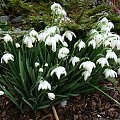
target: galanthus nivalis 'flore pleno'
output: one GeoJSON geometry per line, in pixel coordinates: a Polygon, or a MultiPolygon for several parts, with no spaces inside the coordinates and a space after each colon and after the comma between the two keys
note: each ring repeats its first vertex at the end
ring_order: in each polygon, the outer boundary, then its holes
{"type": "Polygon", "coordinates": [[[93,38],[92,40],[88,42],[88,46],[90,46],[90,44],[93,48],[94,50],[96,48],[97,44],[95,40],[93,38]]]}
{"type": "Polygon", "coordinates": [[[10,41],[10,42],[14,42],[13,41],[12,37],[8,34],[6,34],[3,38],[6,43],[10,41]]]}
{"type": "Polygon", "coordinates": [[[109,66],[108,60],[106,58],[102,57],[103,58],[99,58],[96,62],[96,63],[101,64],[102,68],[106,65],[109,66]]]}
{"type": "Polygon", "coordinates": [[[39,72],[43,72],[43,68],[39,68],[39,72]]]}
{"type": "Polygon", "coordinates": [[[117,62],[117,56],[114,51],[111,50],[107,50],[106,58],[109,59],[114,59],[115,62],[117,62]]]}
{"type": "Polygon", "coordinates": [[[57,76],[59,80],[60,78],[60,77],[63,73],[66,77],[66,73],[67,75],[65,68],[61,66],[60,66],[56,68],[51,71],[51,76],[55,73],[57,76]]]}
{"type": "Polygon", "coordinates": [[[64,40],[65,36],[69,41],[72,41],[73,35],[76,39],[76,36],[74,32],[70,31],[66,31],[63,35],[64,36],[62,36],[64,40]]]}
{"type": "Polygon", "coordinates": [[[71,62],[72,62],[73,67],[76,66],[74,65],[80,61],[81,60],[77,57],[75,56],[71,58],[70,61],[71,62]]]}
{"type": "Polygon", "coordinates": [[[8,53],[7,53],[3,55],[1,59],[1,63],[3,63],[3,61],[6,63],[8,63],[9,60],[14,61],[14,56],[12,54],[8,53]]]}
{"type": "Polygon", "coordinates": [[[31,37],[29,36],[25,36],[23,39],[23,43],[26,44],[26,45],[28,48],[32,48],[33,46],[33,41],[31,37]]]}
{"type": "Polygon", "coordinates": [[[21,46],[19,45],[21,44],[17,43],[15,44],[16,48],[19,48],[21,46]]]}
{"type": "Polygon", "coordinates": [[[50,100],[54,100],[55,98],[55,94],[53,93],[48,93],[48,97],[50,100]]]}
{"type": "Polygon", "coordinates": [[[46,64],[43,66],[48,67],[48,63],[44,63],[46,64]]]}
{"type": "Polygon", "coordinates": [[[106,68],[104,71],[105,76],[106,78],[110,77],[113,78],[117,77],[117,73],[113,70],[109,68],[106,68]]]}
{"type": "Polygon", "coordinates": [[[67,56],[69,53],[69,49],[65,47],[61,48],[60,47],[58,54],[58,58],[61,59],[67,57],[67,56]]]}
{"type": "Polygon", "coordinates": [[[96,67],[94,62],[88,61],[81,63],[80,67],[78,68],[82,68],[82,66],[85,70],[90,72],[91,73],[93,68],[95,68],[96,67]]]}
{"type": "Polygon", "coordinates": [[[84,77],[85,82],[88,78],[89,76],[90,78],[91,72],[87,71],[83,71],[85,72],[82,72],[82,76],[84,76],[84,77]]]}
{"type": "Polygon", "coordinates": [[[42,89],[43,90],[47,90],[45,89],[51,90],[51,87],[50,82],[49,84],[46,80],[42,80],[39,82],[38,91],[42,89]]]}
{"type": "Polygon", "coordinates": [[[75,43],[74,48],[77,47],[79,48],[79,52],[83,47],[84,49],[86,45],[85,44],[82,40],[80,40],[75,43]]]}
{"type": "Polygon", "coordinates": [[[29,33],[30,37],[34,37],[38,38],[38,34],[34,29],[29,33]]]}

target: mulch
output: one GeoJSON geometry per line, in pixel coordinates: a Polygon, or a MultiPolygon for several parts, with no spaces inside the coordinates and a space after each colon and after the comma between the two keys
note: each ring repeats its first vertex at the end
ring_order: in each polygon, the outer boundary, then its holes
{"type": "MultiPolygon", "coordinates": [[[[120,120],[120,106],[115,103],[101,93],[97,92],[98,93],[87,94],[89,95],[83,95],[75,97],[73,97],[68,100],[67,101],[67,105],[64,107],[63,108],[60,104],[56,106],[55,107],[57,112],[60,120],[120,120]]],[[[34,113],[32,110],[26,108],[26,109],[23,115],[16,107],[15,106],[15,105],[8,101],[8,99],[4,96],[0,96],[0,120],[55,120],[52,109],[51,108],[43,109],[45,110],[40,110],[34,113]]],[[[120,101],[120,95],[118,91],[114,91],[113,93],[112,89],[109,94],[119,101],[120,101]]]]}

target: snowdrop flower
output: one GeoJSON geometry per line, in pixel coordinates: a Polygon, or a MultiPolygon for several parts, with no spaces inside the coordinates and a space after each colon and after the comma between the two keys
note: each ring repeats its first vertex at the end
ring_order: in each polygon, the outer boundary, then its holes
{"type": "Polygon", "coordinates": [[[75,56],[76,57],[72,57],[70,60],[71,63],[72,61],[72,65],[75,66],[76,63],[80,61],[80,59],[79,58],[75,56]]]}
{"type": "Polygon", "coordinates": [[[61,101],[61,106],[64,107],[67,105],[67,101],[66,100],[62,102],[61,101]]]}
{"type": "Polygon", "coordinates": [[[0,91],[0,96],[5,94],[4,93],[3,91],[0,91]]]}
{"type": "Polygon", "coordinates": [[[48,93],[48,97],[50,100],[54,100],[55,98],[55,94],[53,93],[48,93]]]}
{"type": "Polygon", "coordinates": [[[51,76],[55,73],[57,76],[59,80],[60,78],[60,77],[63,73],[66,77],[66,73],[67,75],[65,68],[61,66],[60,66],[56,68],[51,71],[51,76]]]}
{"type": "Polygon", "coordinates": [[[79,51],[83,48],[85,48],[85,43],[81,40],[80,40],[76,42],[74,46],[75,49],[76,45],[79,49],[79,51]]]}
{"type": "Polygon", "coordinates": [[[83,75],[84,77],[85,82],[88,78],[89,76],[90,78],[91,72],[87,71],[85,71],[82,73],[82,77],[83,75]]]}
{"type": "Polygon", "coordinates": [[[10,42],[14,42],[13,41],[12,37],[8,34],[6,34],[3,38],[6,43],[10,41],[10,42]]]}
{"type": "Polygon", "coordinates": [[[114,25],[111,21],[110,23],[109,21],[108,26],[110,29],[114,28],[114,25]]]}
{"type": "Polygon", "coordinates": [[[102,18],[99,22],[102,24],[108,24],[108,20],[105,16],[104,18],[102,18]]]}
{"type": "Polygon", "coordinates": [[[48,63],[44,63],[46,64],[43,66],[48,67],[48,63]]]}
{"type": "Polygon", "coordinates": [[[76,35],[74,33],[70,31],[66,31],[63,35],[63,39],[65,36],[69,41],[73,41],[72,40],[73,35],[76,39],[76,35]]]}
{"type": "Polygon", "coordinates": [[[3,55],[1,59],[1,63],[3,63],[3,61],[6,63],[8,63],[9,60],[14,61],[14,56],[12,54],[8,53],[7,53],[3,55]]]}
{"type": "Polygon", "coordinates": [[[57,34],[57,33],[60,34],[60,31],[58,27],[57,26],[53,26],[48,28],[46,29],[48,30],[44,31],[50,35],[57,34]]]}
{"type": "Polygon", "coordinates": [[[23,40],[23,43],[27,45],[26,46],[29,48],[32,48],[33,46],[32,42],[33,44],[34,41],[30,38],[32,37],[26,36],[25,36],[23,40]]]}
{"type": "Polygon", "coordinates": [[[107,40],[106,39],[103,43],[103,44],[106,48],[106,46],[111,46],[111,41],[107,40]]]}
{"type": "Polygon", "coordinates": [[[96,34],[98,35],[95,35],[93,39],[95,40],[97,44],[101,42],[103,38],[104,37],[100,34],[96,34]]]}
{"type": "Polygon", "coordinates": [[[43,68],[39,68],[39,72],[43,72],[43,68]]]}
{"type": "Polygon", "coordinates": [[[107,26],[109,25],[102,25],[101,30],[101,31],[106,32],[110,32],[111,28],[109,27],[107,26]]]}
{"type": "Polygon", "coordinates": [[[65,47],[59,49],[58,58],[61,59],[66,57],[69,53],[69,49],[65,47]]]}
{"type": "Polygon", "coordinates": [[[78,68],[82,68],[82,67],[90,73],[92,72],[92,69],[96,67],[94,62],[88,61],[81,63],[80,67],[78,68]]]}
{"type": "Polygon", "coordinates": [[[105,58],[100,58],[95,62],[101,64],[102,68],[106,65],[109,66],[108,60],[105,58]]]}
{"type": "Polygon", "coordinates": [[[96,41],[94,39],[88,42],[88,46],[92,45],[93,49],[97,48],[96,47],[96,41]]]}
{"type": "Polygon", "coordinates": [[[62,8],[60,4],[54,2],[53,6],[52,4],[51,6],[51,10],[54,11],[57,9],[62,9],[62,8]]]}
{"type": "Polygon", "coordinates": [[[39,67],[37,66],[41,65],[37,62],[35,62],[35,67],[39,67]]]}
{"type": "Polygon", "coordinates": [[[116,63],[117,61],[117,56],[114,51],[110,50],[107,50],[106,58],[109,59],[107,58],[114,59],[116,63]]]}
{"type": "Polygon", "coordinates": [[[19,48],[21,46],[19,45],[21,44],[17,43],[15,44],[16,48],[19,48]]]}
{"type": "Polygon", "coordinates": [[[120,75],[120,67],[118,70],[118,75],[120,75]]]}
{"type": "Polygon", "coordinates": [[[34,29],[29,33],[30,37],[34,37],[38,38],[38,34],[34,29]]]}
{"type": "Polygon", "coordinates": [[[106,78],[110,77],[114,78],[117,77],[117,73],[113,70],[108,68],[104,70],[104,73],[106,78]]]}
{"type": "Polygon", "coordinates": [[[38,35],[38,41],[42,42],[43,40],[45,43],[45,39],[49,36],[49,33],[45,32],[41,33],[38,35]]]}
{"type": "Polygon", "coordinates": [[[111,40],[111,45],[112,49],[116,47],[118,51],[119,49],[120,51],[120,40],[111,40]]]}
{"type": "Polygon", "coordinates": [[[42,89],[42,90],[46,90],[47,89],[51,90],[51,87],[50,82],[49,84],[46,80],[42,81],[44,80],[41,80],[38,87],[38,91],[42,89]]]}

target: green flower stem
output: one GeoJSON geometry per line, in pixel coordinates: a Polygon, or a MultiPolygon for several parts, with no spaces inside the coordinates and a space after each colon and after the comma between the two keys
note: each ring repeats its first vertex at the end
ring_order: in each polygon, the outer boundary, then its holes
{"type": "Polygon", "coordinates": [[[103,91],[97,87],[88,82],[87,83],[93,87],[98,90],[106,96],[112,100],[120,106],[120,103],[116,100],[103,91]]]}

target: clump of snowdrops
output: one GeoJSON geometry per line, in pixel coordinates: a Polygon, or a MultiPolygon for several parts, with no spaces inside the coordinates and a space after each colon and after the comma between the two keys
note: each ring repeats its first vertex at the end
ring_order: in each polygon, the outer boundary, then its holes
{"type": "Polygon", "coordinates": [[[12,102],[15,103],[18,108],[22,110],[25,104],[29,105],[33,110],[42,109],[51,106],[67,99],[71,96],[78,96],[76,95],[92,92],[96,89],[102,91],[100,90],[104,87],[99,85],[99,82],[105,80],[109,78],[117,78],[118,74],[120,74],[120,56],[116,55],[116,51],[120,51],[120,36],[114,33],[110,32],[114,25],[105,17],[97,22],[95,27],[86,35],[84,39],[81,39],[80,36],[76,36],[75,33],[69,30],[61,29],[60,24],[63,22],[70,22],[70,20],[67,16],[67,14],[62,7],[58,3],[54,3],[51,7],[52,12],[53,16],[53,25],[46,27],[43,31],[37,32],[33,29],[26,34],[22,37],[12,38],[8,33],[3,37],[4,43],[5,51],[1,59],[1,63],[3,67],[4,71],[0,78],[0,88],[4,91],[5,95],[9,97],[12,102]]]}

